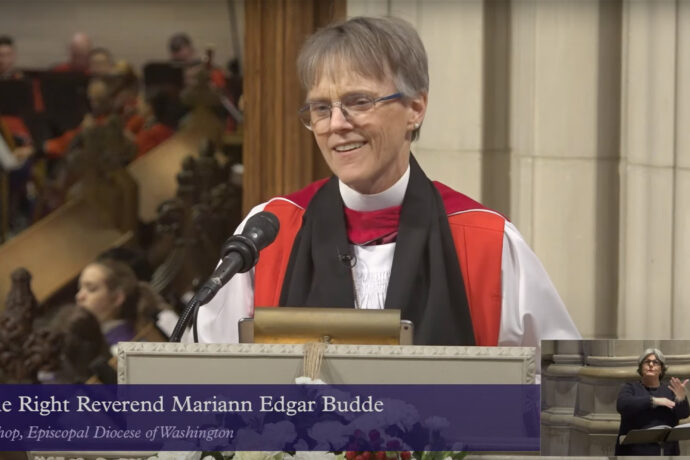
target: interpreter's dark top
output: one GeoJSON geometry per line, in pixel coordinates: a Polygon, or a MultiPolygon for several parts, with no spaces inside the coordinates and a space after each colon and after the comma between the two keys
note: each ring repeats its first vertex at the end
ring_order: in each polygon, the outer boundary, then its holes
{"type": "MultiPolygon", "coordinates": [[[[642,444],[620,445],[620,436],[627,434],[630,430],[648,428],[663,425],[674,426],[678,425],[680,419],[688,417],[690,413],[690,408],[687,398],[677,404],[673,410],[662,406],[652,407],[651,397],[660,397],[675,401],[675,395],[669,387],[667,381],[662,382],[658,388],[648,388],[638,381],[624,384],[619,393],[617,401],[617,410],[621,415],[621,421],[615,449],[615,455],[661,455],[659,444],[642,444]]],[[[664,455],[680,455],[678,442],[664,443],[664,455]]]]}

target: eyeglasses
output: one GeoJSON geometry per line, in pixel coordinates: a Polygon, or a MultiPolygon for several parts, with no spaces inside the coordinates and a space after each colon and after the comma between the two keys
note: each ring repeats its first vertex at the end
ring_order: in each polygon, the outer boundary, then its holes
{"type": "Polygon", "coordinates": [[[661,362],[657,360],[648,360],[650,359],[643,361],[643,364],[646,365],[650,365],[654,367],[662,365],[661,364],[661,362]]]}
{"type": "Polygon", "coordinates": [[[363,114],[373,109],[377,103],[396,99],[402,97],[402,93],[398,92],[387,96],[376,98],[366,94],[361,94],[355,93],[344,95],[340,101],[328,102],[323,101],[309,102],[299,109],[298,113],[302,122],[306,128],[320,134],[328,131],[329,127],[329,123],[332,113],[333,107],[339,107],[347,120],[352,121],[363,114]]]}

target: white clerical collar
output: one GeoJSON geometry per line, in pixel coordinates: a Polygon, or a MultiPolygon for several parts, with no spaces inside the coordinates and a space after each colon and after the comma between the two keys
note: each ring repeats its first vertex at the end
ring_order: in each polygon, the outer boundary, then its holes
{"type": "Polygon", "coordinates": [[[345,206],[353,210],[362,212],[373,211],[395,206],[401,205],[409,182],[410,169],[409,165],[400,179],[393,185],[382,192],[374,194],[362,194],[353,189],[341,181],[339,181],[339,189],[345,206]]]}

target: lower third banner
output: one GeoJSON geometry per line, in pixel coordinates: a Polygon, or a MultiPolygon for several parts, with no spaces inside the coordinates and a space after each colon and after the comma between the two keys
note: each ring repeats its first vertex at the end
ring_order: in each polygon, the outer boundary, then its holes
{"type": "Polygon", "coordinates": [[[319,385],[3,385],[0,394],[0,451],[41,450],[144,450],[148,451],[181,450],[358,451],[403,450],[450,451],[539,451],[539,385],[353,385],[341,386],[319,385]]]}

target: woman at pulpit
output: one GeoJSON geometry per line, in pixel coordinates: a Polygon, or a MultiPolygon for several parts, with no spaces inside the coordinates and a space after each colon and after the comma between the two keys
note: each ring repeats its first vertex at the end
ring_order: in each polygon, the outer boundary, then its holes
{"type": "Polygon", "coordinates": [[[428,178],[412,154],[413,143],[420,135],[428,104],[429,80],[427,55],[416,29],[401,19],[358,17],[320,29],[304,43],[296,64],[306,98],[296,116],[313,137],[333,175],[286,196],[277,197],[255,207],[249,215],[264,211],[275,213],[281,226],[276,240],[262,252],[255,269],[235,276],[198,314],[200,342],[238,342],[238,321],[253,314],[254,306],[327,306],[363,309],[400,308],[402,318],[414,323],[414,343],[426,345],[539,346],[540,339],[579,339],[579,333],[539,260],[510,221],[461,193],[428,178]]]}
{"type": "Polygon", "coordinates": [[[662,446],[664,455],[680,455],[678,441],[665,443],[661,446],[655,443],[621,445],[621,437],[628,434],[631,430],[648,428],[665,425],[672,427],[678,425],[680,419],[688,417],[690,413],[685,385],[689,382],[687,378],[683,381],[673,376],[668,382],[663,380],[667,370],[666,359],[662,352],[655,348],[648,348],[639,356],[637,372],[640,376],[640,381],[626,383],[620,390],[617,401],[617,410],[621,415],[621,422],[615,449],[615,455],[660,455],[662,446]]]}

